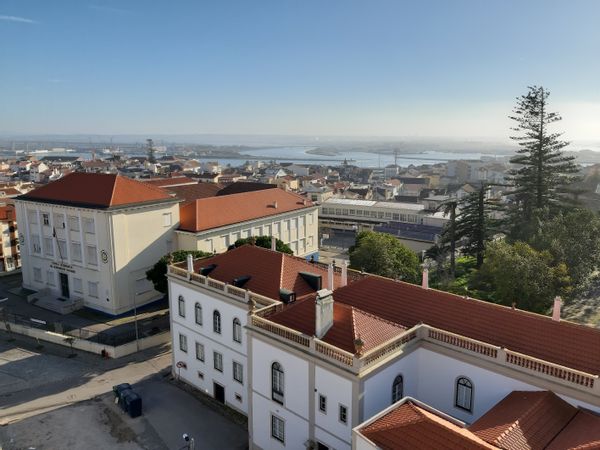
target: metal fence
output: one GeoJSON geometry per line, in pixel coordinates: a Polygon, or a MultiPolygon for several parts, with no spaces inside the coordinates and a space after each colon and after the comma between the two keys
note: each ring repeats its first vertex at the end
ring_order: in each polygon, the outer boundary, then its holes
{"type": "Polygon", "coordinates": [[[75,327],[59,321],[55,322],[51,322],[31,317],[13,313],[4,310],[0,310],[0,320],[4,323],[21,325],[30,328],[34,328],[57,333],[109,346],[118,346],[140,339],[169,331],[170,324],[169,319],[169,314],[165,313],[147,318],[115,326],[108,330],[98,331],[85,327],[75,327]]]}

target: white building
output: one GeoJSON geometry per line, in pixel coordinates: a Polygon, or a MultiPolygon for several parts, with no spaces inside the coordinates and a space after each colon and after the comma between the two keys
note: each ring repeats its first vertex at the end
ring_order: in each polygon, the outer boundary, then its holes
{"type": "Polygon", "coordinates": [[[161,297],[146,278],[145,272],[167,253],[174,250],[174,231],[179,223],[178,201],[161,189],[117,175],[81,173],[72,173],[56,181],[32,191],[15,199],[21,245],[23,287],[34,290],[38,305],[63,312],[84,306],[114,315],[125,313],[135,307],[149,303],[161,297]]]}
{"type": "Polygon", "coordinates": [[[203,371],[203,389],[249,415],[250,448],[263,449],[292,448],[351,449],[353,429],[406,396],[413,398],[457,422],[472,425],[512,391],[552,391],[572,406],[600,412],[600,331],[559,320],[559,302],[552,318],[438,291],[392,280],[347,271],[334,275],[310,264],[312,277],[296,266],[287,266],[289,257],[280,256],[283,262],[275,270],[267,261],[279,254],[253,247],[243,247],[243,254],[235,255],[240,249],[198,263],[192,268],[171,266],[169,278],[173,312],[179,295],[184,296],[186,325],[173,313],[174,351],[174,371],[191,384],[198,384],[198,371],[203,371]],[[223,356],[216,357],[205,350],[205,365],[223,364],[223,373],[206,372],[194,359],[195,338],[223,356]],[[235,351],[233,324],[236,318],[247,328],[242,340],[242,351],[235,351]],[[235,361],[245,361],[243,372],[244,386],[236,386],[232,380],[235,361]],[[209,310],[202,303],[203,325],[190,324],[196,302],[207,303],[209,310]],[[207,324],[214,328],[213,313],[219,310],[222,333],[203,332],[207,324]],[[290,293],[299,292],[303,292],[290,302],[290,293]],[[287,280],[293,287],[285,287],[280,280],[287,280]],[[182,329],[188,334],[184,339],[178,336],[182,329]],[[248,315],[243,314],[249,302],[251,309],[248,315]],[[263,290],[261,295],[253,294],[254,288],[263,290]],[[183,341],[186,351],[176,349],[183,341]],[[202,266],[207,277],[198,273],[202,266]],[[216,385],[223,384],[224,394],[216,385]],[[319,282],[326,275],[327,283],[319,282]]]}
{"type": "Polygon", "coordinates": [[[178,248],[185,250],[197,250],[220,253],[225,251],[240,238],[264,236],[273,236],[288,244],[296,256],[309,257],[318,253],[318,207],[303,197],[277,188],[198,199],[181,207],[181,224],[177,232],[178,248]]]}

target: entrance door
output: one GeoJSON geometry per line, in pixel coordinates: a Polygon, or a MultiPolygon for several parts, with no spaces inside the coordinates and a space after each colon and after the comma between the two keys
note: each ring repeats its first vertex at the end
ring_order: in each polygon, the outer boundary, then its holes
{"type": "Polygon", "coordinates": [[[69,298],[69,284],[68,275],[63,273],[59,273],[60,279],[61,293],[62,297],[67,298],[69,298]]]}
{"type": "Polygon", "coordinates": [[[225,402],[225,390],[223,386],[217,383],[213,383],[214,387],[214,398],[219,402],[224,404],[225,402]]]}

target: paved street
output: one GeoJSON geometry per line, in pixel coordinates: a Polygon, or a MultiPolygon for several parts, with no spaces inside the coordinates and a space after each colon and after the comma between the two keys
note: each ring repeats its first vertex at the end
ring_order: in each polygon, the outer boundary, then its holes
{"type": "Polygon", "coordinates": [[[36,448],[41,449],[56,449],[69,448],[134,450],[141,449],[179,449],[184,444],[181,437],[184,432],[193,436],[203,449],[245,449],[247,445],[247,431],[242,427],[233,423],[169,381],[170,348],[166,347],[152,349],[118,360],[104,360],[96,355],[79,352],[75,358],[69,358],[70,350],[64,347],[46,344],[40,349],[32,339],[19,337],[13,342],[8,342],[8,335],[0,331],[0,426],[0,449],[36,448]],[[112,385],[128,381],[143,398],[144,416],[133,420],[124,415],[112,401],[112,385]]]}

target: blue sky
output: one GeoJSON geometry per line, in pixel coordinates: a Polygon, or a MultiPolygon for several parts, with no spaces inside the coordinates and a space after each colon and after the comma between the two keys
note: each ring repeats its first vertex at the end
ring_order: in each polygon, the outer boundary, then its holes
{"type": "Polygon", "coordinates": [[[600,1],[591,0],[540,1],[437,0],[331,0],[93,1],[1,0],[0,5],[0,133],[204,133],[401,136],[505,139],[509,135],[507,117],[517,95],[524,93],[528,84],[541,84],[552,90],[551,103],[565,117],[561,127],[572,140],[600,140],[600,1]]]}

